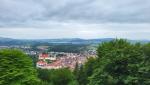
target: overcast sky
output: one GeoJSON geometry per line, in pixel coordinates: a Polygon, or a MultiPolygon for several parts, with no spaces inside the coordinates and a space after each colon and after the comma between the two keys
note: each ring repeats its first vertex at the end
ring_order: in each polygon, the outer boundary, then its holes
{"type": "Polygon", "coordinates": [[[0,0],[0,37],[5,37],[21,39],[37,39],[60,38],[82,38],[86,39],[97,38],[117,38],[140,39],[150,39],[150,0],[0,0]]]}

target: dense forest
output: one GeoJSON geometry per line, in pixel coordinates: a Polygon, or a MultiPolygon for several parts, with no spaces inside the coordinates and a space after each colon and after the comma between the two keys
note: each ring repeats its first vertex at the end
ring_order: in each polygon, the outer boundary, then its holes
{"type": "Polygon", "coordinates": [[[89,46],[91,45],[79,44],[61,44],[59,45],[49,45],[49,47],[48,51],[61,52],[68,52],[75,53],[79,53],[88,49],[88,45],[89,46]]]}
{"type": "Polygon", "coordinates": [[[67,44],[55,44],[57,43],[53,44],[52,43],[50,44],[37,44],[31,45],[31,50],[39,51],[42,50],[38,48],[41,46],[47,46],[46,51],[49,52],[60,52],[75,53],[79,53],[90,50],[94,48],[96,48],[97,45],[87,44],[69,44],[71,43],[67,44]]]}
{"type": "Polygon", "coordinates": [[[125,40],[121,39],[117,39],[112,41],[99,44],[98,48],[97,49],[97,57],[95,58],[89,58],[87,62],[83,65],[80,65],[76,64],[76,68],[72,71],[67,68],[53,70],[41,69],[36,69],[33,65],[32,58],[26,55],[22,52],[18,50],[12,50],[7,49],[3,50],[0,50],[0,85],[150,85],[150,43],[144,44],[137,43],[133,44],[130,43],[125,40]]]}

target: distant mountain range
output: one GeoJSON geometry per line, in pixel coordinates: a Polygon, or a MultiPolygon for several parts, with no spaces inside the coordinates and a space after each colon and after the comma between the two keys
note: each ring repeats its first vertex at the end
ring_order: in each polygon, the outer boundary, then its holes
{"type": "MultiPolygon", "coordinates": [[[[97,44],[103,42],[107,42],[115,39],[113,38],[107,38],[93,39],[85,39],[75,38],[71,38],[67,39],[67,38],[62,39],[64,38],[60,39],[18,39],[6,38],[0,37],[0,45],[25,45],[40,44],[97,44]]],[[[133,43],[137,42],[146,43],[150,42],[150,40],[128,40],[128,41],[133,43]]]]}

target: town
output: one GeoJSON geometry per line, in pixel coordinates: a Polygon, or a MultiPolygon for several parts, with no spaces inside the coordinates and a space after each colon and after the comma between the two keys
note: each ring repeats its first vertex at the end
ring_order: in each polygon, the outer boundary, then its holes
{"type": "Polygon", "coordinates": [[[25,46],[14,45],[10,46],[0,46],[0,49],[17,49],[21,50],[26,54],[37,59],[36,63],[34,64],[36,64],[36,68],[47,69],[53,69],[68,68],[71,70],[74,70],[77,64],[80,66],[84,64],[90,56],[91,57],[96,57],[96,51],[94,50],[90,50],[82,52],[77,53],[67,52],[61,52],[47,51],[47,46],[38,46],[38,49],[40,50],[35,50],[31,47],[29,46],[25,46]]]}
{"type": "Polygon", "coordinates": [[[95,57],[95,54],[81,54],[73,53],[69,53],[59,52],[61,53],[55,52],[57,53],[53,52],[49,52],[51,53],[40,53],[39,55],[38,62],[36,64],[37,68],[48,69],[53,69],[66,68],[70,68],[68,69],[73,70],[75,68],[76,64],[81,65],[85,63],[89,57],[95,57]],[[60,56],[57,56],[58,55],[60,56]]]}

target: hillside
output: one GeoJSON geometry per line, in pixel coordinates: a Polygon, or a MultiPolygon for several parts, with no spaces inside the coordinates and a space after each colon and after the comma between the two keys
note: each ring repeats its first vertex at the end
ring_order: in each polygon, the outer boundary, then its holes
{"type": "MultiPolygon", "coordinates": [[[[43,44],[98,44],[103,42],[107,42],[113,40],[115,39],[113,38],[107,38],[93,39],[87,39],[73,38],[69,38],[55,39],[16,39],[6,38],[0,37],[0,45],[28,45],[43,44]]],[[[149,40],[128,40],[129,42],[134,43],[138,42],[143,43],[145,43],[150,42],[149,40]]]]}

